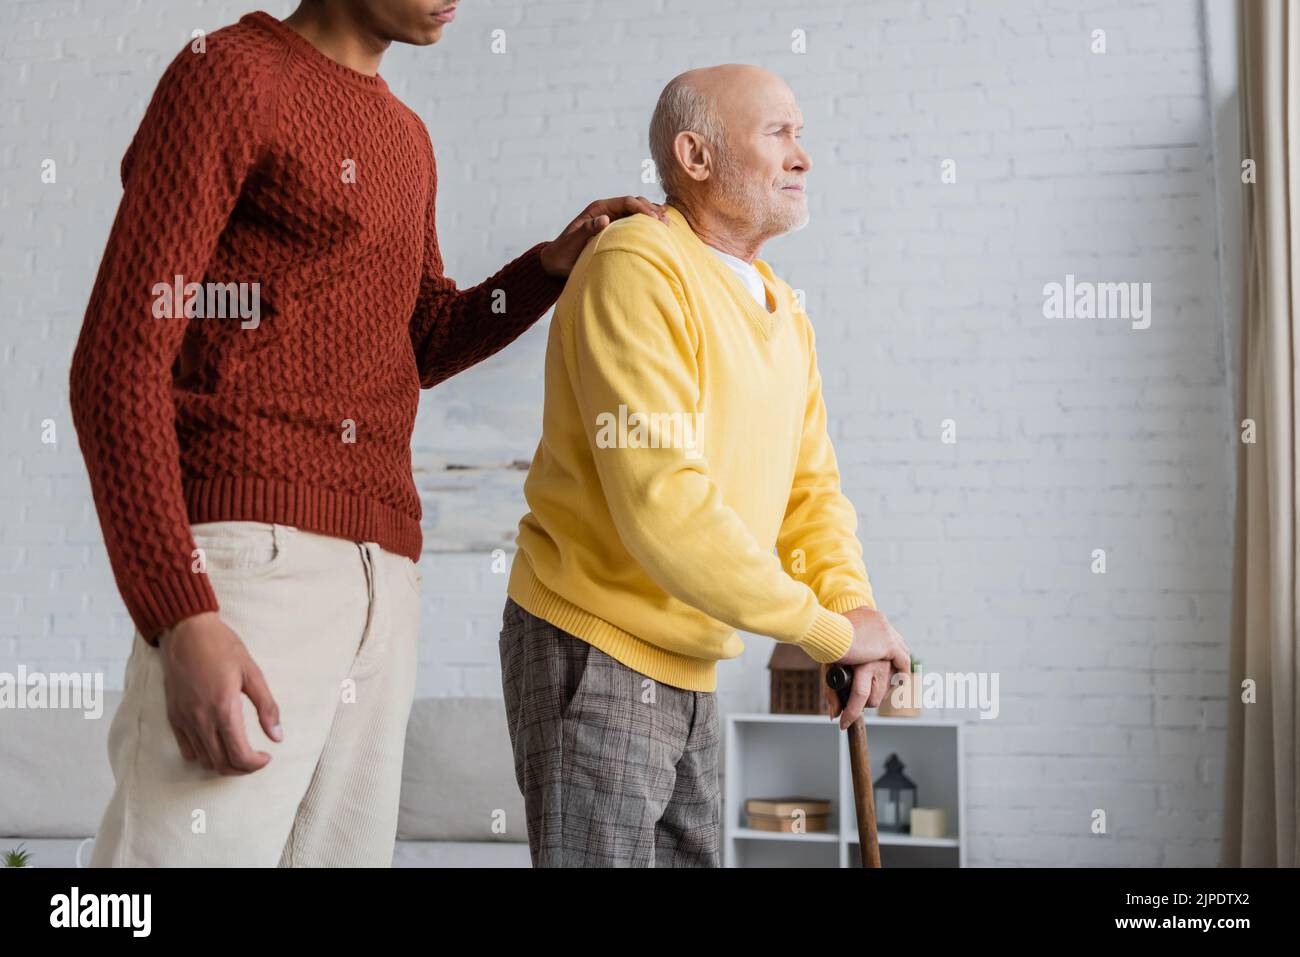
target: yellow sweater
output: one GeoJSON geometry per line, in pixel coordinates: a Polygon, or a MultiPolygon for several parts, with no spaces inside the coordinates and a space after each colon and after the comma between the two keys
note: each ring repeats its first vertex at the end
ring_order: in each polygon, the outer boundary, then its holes
{"type": "Polygon", "coordinates": [[[742,653],[738,629],[801,645],[818,662],[836,661],[851,645],[852,628],[843,611],[875,604],[863,561],[854,508],[841,493],[836,460],[827,429],[811,326],[789,287],[757,259],[772,311],[761,308],[741,281],[692,231],[678,210],[669,207],[670,226],[640,214],[614,222],[584,249],[557,304],[549,333],[542,435],[524,487],[529,512],[521,521],[507,593],[522,607],[658,682],[698,692],[716,689],[716,662],[742,653]]]}

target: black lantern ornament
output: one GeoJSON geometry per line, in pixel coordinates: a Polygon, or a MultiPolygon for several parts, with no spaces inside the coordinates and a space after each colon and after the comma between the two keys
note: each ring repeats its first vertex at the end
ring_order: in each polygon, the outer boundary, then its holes
{"type": "Polygon", "coordinates": [[[874,784],[874,794],[877,817],[877,830],[898,833],[910,833],[910,817],[917,800],[917,785],[902,773],[904,765],[895,753],[891,753],[886,762],[886,772],[874,784]]]}

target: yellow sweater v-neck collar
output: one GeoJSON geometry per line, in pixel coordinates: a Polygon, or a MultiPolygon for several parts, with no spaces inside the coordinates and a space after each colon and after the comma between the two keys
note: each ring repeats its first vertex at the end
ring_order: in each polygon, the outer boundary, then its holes
{"type": "Polygon", "coordinates": [[[669,205],[665,207],[671,223],[669,229],[678,230],[682,237],[683,247],[689,249],[694,258],[707,262],[709,267],[732,291],[738,301],[742,303],[745,312],[765,339],[770,339],[777,328],[780,316],[787,305],[778,289],[778,282],[770,267],[764,260],[756,258],[752,264],[757,270],[763,283],[767,300],[774,306],[771,310],[765,309],[758,304],[738,276],[712,252],[709,246],[695,233],[682,213],[675,207],[669,205]]]}

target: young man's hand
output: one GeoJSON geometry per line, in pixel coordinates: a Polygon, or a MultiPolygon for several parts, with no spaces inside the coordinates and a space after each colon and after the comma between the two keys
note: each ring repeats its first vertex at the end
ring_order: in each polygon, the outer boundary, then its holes
{"type": "Polygon", "coordinates": [[[844,613],[854,627],[853,643],[847,653],[836,663],[851,666],[853,671],[853,683],[847,706],[841,710],[836,693],[825,686],[825,666],[820,670],[825,699],[831,717],[839,716],[841,731],[856,722],[865,707],[878,707],[890,689],[890,680],[894,672],[911,673],[911,656],[907,646],[882,613],[864,606],[844,613]]]}
{"type": "Polygon", "coordinates": [[[668,219],[662,205],[653,203],[641,196],[624,196],[594,201],[590,204],[566,227],[556,239],[550,242],[541,250],[540,257],[543,270],[550,275],[559,278],[567,277],[590,237],[600,232],[613,220],[641,212],[659,219],[667,225],[668,219]]]}
{"type": "Polygon", "coordinates": [[[245,729],[241,696],[245,693],[256,706],[262,728],[273,741],[283,740],[278,708],[260,670],[237,635],[213,611],[189,617],[163,633],[158,642],[164,669],[167,716],[185,761],[198,761],[204,768],[226,775],[242,775],[262,769],[272,759],[268,753],[251,749],[245,729]]]}

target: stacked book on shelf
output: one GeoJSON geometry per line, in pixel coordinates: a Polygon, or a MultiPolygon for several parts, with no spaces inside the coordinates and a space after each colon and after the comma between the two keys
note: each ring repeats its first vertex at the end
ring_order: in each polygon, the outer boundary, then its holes
{"type": "Polygon", "coordinates": [[[831,800],[802,797],[778,797],[774,798],[751,798],[744,801],[748,827],[756,830],[793,833],[825,832],[830,826],[831,800]]]}

